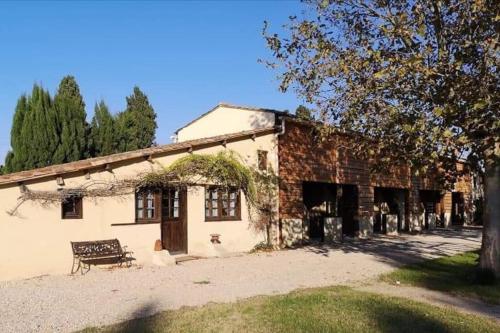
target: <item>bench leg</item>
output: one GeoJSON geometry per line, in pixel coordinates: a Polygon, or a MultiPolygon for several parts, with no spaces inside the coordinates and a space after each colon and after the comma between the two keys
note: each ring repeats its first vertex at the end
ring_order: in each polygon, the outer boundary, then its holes
{"type": "Polygon", "coordinates": [[[89,272],[90,270],[90,264],[82,262],[81,267],[81,275],[83,275],[89,272]]]}
{"type": "Polygon", "coordinates": [[[126,264],[129,269],[132,265],[132,260],[133,258],[131,254],[128,255],[130,256],[128,256],[126,264]]]}
{"type": "Polygon", "coordinates": [[[133,260],[132,253],[130,252],[126,252],[128,253],[125,253],[120,262],[120,266],[122,266],[123,261],[125,261],[126,267],[129,268],[132,266],[132,258],[133,260]]]}
{"type": "Polygon", "coordinates": [[[75,257],[73,259],[73,263],[71,271],[71,274],[75,274],[80,268],[81,270],[81,262],[79,258],[75,257]],[[75,268],[76,265],[76,270],[75,268]]]}

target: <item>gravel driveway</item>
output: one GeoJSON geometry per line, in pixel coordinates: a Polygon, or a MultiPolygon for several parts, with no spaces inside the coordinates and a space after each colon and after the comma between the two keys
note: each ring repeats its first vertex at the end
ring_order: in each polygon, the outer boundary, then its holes
{"type": "Polygon", "coordinates": [[[45,276],[37,278],[0,283],[0,332],[64,332],[113,323],[153,314],[162,310],[205,304],[209,302],[226,302],[257,295],[286,293],[298,288],[357,283],[377,276],[403,264],[420,260],[479,248],[481,240],[480,230],[441,231],[428,234],[390,238],[381,236],[369,241],[355,240],[347,241],[338,246],[309,246],[297,249],[255,254],[246,254],[225,258],[203,259],[166,267],[137,267],[108,270],[94,268],[85,276],[45,276]]]}

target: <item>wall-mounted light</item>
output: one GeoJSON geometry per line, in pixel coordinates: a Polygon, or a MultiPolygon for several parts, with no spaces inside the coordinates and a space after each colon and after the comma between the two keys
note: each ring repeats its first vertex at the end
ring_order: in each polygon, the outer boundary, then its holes
{"type": "Polygon", "coordinates": [[[20,182],[19,184],[18,182],[19,188],[21,193],[26,193],[28,190],[27,186],[24,183],[20,182]]]}
{"type": "Polygon", "coordinates": [[[65,185],[64,180],[62,176],[57,176],[56,178],[56,182],[58,186],[63,186],[65,185]]]}

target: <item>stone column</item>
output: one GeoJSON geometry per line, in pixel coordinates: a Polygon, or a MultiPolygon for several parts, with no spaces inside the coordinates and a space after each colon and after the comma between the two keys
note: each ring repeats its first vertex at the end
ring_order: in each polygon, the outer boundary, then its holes
{"type": "Polygon", "coordinates": [[[398,228],[397,230],[398,222],[398,215],[396,214],[389,214],[385,215],[387,227],[387,231],[386,234],[389,235],[398,235],[398,228]]]}
{"type": "Polygon", "coordinates": [[[429,230],[434,230],[436,227],[437,217],[435,213],[430,213],[432,214],[428,214],[428,222],[429,230]]]}
{"type": "Polygon", "coordinates": [[[342,240],[342,217],[326,217],[324,220],[324,228],[325,242],[337,242],[342,240]]]}
{"type": "Polygon", "coordinates": [[[451,212],[445,212],[444,215],[444,219],[443,223],[444,227],[445,228],[447,229],[451,227],[451,212]]]}
{"type": "Polygon", "coordinates": [[[374,220],[373,216],[360,216],[359,219],[359,226],[360,230],[359,237],[362,238],[369,238],[373,236],[373,226],[374,220]]]}
{"type": "Polygon", "coordinates": [[[369,238],[373,236],[374,212],[374,187],[367,185],[370,181],[366,181],[366,184],[358,185],[358,211],[359,233],[359,238],[369,238]]]}

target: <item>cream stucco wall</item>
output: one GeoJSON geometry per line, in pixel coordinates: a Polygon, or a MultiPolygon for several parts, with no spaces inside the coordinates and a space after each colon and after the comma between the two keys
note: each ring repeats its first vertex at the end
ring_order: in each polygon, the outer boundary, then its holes
{"type": "Polygon", "coordinates": [[[191,187],[188,192],[189,209],[188,214],[188,252],[193,255],[210,256],[223,256],[231,253],[247,251],[253,248],[257,243],[265,241],[265,236],[263,232],[255,230],[249,218],[244,196],[241,197],[241,220],[235,221],[221,221],[205,222],[204,209],[205,209],[204,198],[204,187],[191,187]],[[220,244],[213,244],[210,242],[211,234],[219,234],[220,244]]]}
{"type": "MultiPolygon", "coordinates": [[[[28,201],[21,205],[14,217],[6,213],[15,207],[21,190],[17,184],[0,186],[0,280],[24,278],[46,274],[66,274],[70,272],[72,261],[70,241],[76,241],[118,238],[122,245],[127,245],[133,252],[138,264],[151,264],[154,260],[154,241],[161,238],[160,224],[136,225],[124,225],[134,223],[135,218],[133,193],[125,196],[92,199],[87,197],[83,198],[83,219],[61,219],[61,208],[59,204],[44,206],[37,202],[28,201]]],[[[188,253],[206,256],[222,255],[233,252],[248,251],[256,244],[264,239],[263,235],[252,230],[245,203],[242,197],[242,221],[226,222],[204,222],[204,192],[198,186],[188,190],[187,210],[188,240],[188,253]],[[221,245],[214,247],[210,241],[210,234],[221,234],[221,245]]],[[[64,176],[64,188],[73,188],[93,182],[129,178],[168,165],[177,159],[190,153],[184,152],[154,158],[155,164],[141,159],[112,166],[112,173],[104,170],[92,172],[88,180],[83,173],[64,176]]],[[[197,154],[212,154],[222,150],[230,150],[236,152],[247,165],[257,166],[257,150],[267,150],[269,165],[277,171],[277,143],[275,134],[268,134],[252,138],[227,143],[226,147],[219,145],[193,151],[197,154]]],[[[28,189],[54,191],[59,188],[54,177],[25,183],[28,189]]]]}
{"type": "Polygon", "coordinates": [[[227,106],[217,106],[214,110],[210,112],[178,131],[177,138],[179,142],[188,140],[208,137],[232,133],[261,128],[271,127],[275,125],[275,114],[271,112],[252,110],[248,109],[234,108],[227,106]]]}

